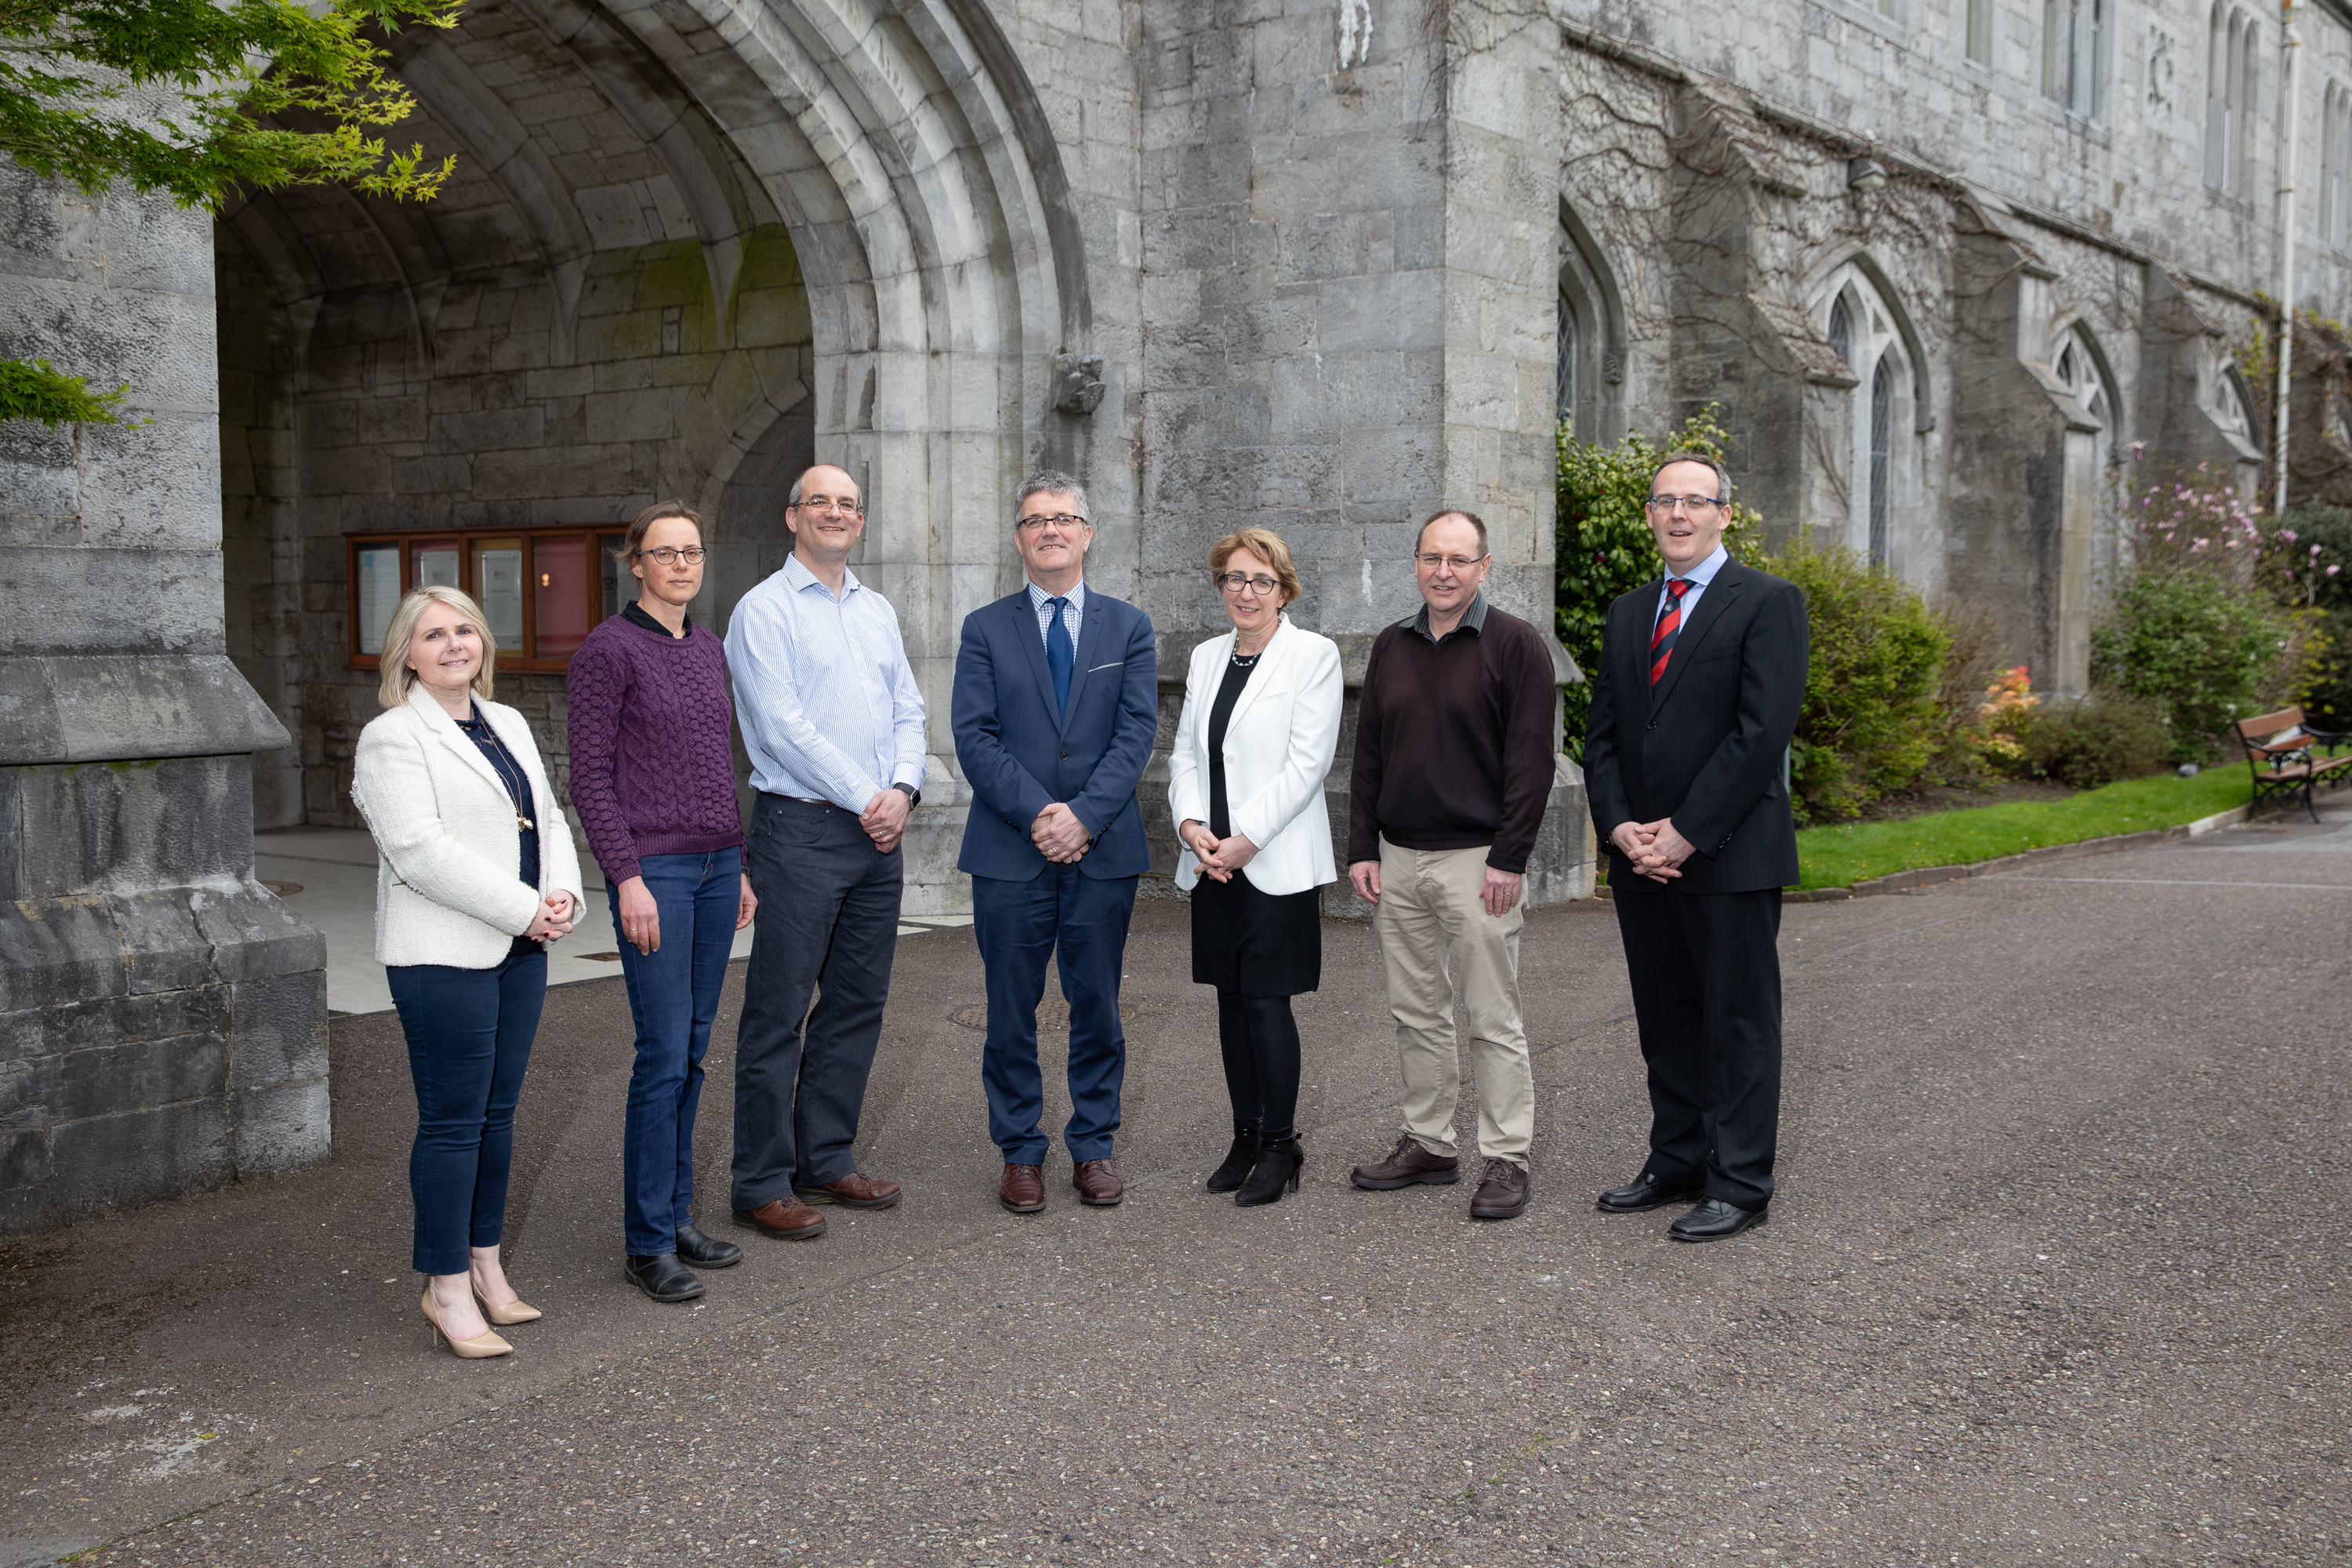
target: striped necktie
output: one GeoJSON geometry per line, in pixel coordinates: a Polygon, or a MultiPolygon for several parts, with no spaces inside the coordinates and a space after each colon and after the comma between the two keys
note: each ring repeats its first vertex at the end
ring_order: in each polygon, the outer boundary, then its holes
{"type": "Polygon", "coordinates": [[[1669,578],[1664,584],[1667,597],[1662,607],[1654,633],[1651,647],[1651,683],[1654,686],[1664,675],[1675,642],[1681,620],[1681,608],[1683,598],[1692,585],[1688,579],[1669,578]]]}

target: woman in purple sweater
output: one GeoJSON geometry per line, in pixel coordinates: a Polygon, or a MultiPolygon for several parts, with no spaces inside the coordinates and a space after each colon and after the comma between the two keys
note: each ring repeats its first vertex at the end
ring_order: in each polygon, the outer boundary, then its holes
{"type": "Polygon", "coordinates": [[[702,585],[705,552],[700,516],[678,502],[651,506],[631,524],[619,558],[643,584],[639,599],[592,630],[569,664],[571,798],[605,878],[635,1030],[636,1058],[629,1090],[625,1137],[625,1273],[655,1301],[677,1302],[701,1296],[705,1287],[687,1265],[723,1268],[740,1259],[738,1246],[705,1237],[692,1223],[693,1128],[704,1074],[702,1065],[736,930],[751,923],[757,903],[742,865],[742,834],[730,745],[731,710],[721,640],[687,617],[687,607],[702,585]]]}

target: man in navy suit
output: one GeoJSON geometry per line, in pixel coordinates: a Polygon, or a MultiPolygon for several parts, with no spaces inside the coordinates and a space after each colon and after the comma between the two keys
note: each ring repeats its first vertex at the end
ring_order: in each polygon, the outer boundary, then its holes
{"type": "Polygon", "coordinates": [[[1101,1206],[1120,1203],[1124,1190],[1111,1158],[1126,1058],[1118,1004],[1123,953],[1139,875],[1150,862],[1137,791],[1157,730],[1157,657],[1152,622],[1137,607],[1086,590],[1083,562],[1093,537],[1083,485],[1070,475],[1047,470],[1023,481],[1016,493],[1015,542],[1028,577],[1022,590],[971,614],[963,624],[950,714],[959,760],[973,795],[958,867],[973,877],[974,930],[987,973],[987,1026],[983,1067],[992,1135],[1005,1161],[999,1202],[1014,1214],[1044,1208],[1042,1165],[1051,1142],[1039,1124],[1044,1103],[1034,1018],[1049,959],[1055,959],[1071,1015],[1067,1075],[1072,1113],[1063,1133],[1082,1202],[1101,1206]]]}
{"type": "Polygon", "coordinates": [[[1592,820],[1610,854],[1610,882],[1628,967],[1653,1111],[1648,1158],[1635,1181],[1598,1196],[1604,1214],[1693,1204],[1668,1229],[1677,1241],[1709,1242],[1765,1223],[1773,1193],[1781,1063],[1781,985],[1777,947],[1783,887],[1798,880],[1799,864],[1782,763],[1804,700],[1810,647],[1805,599],[1794,584],[1733,562],[1722,545],[1730,484],[1720,464],[1708,456],[1671,453],[1654,473],[1647,510],[1665,571],[1612,604],[1593,686],[1584,764],[1592,820]]]}

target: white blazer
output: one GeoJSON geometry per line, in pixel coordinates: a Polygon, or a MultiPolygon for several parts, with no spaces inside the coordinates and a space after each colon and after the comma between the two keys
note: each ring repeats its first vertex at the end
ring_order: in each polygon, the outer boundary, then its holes
{"type": "MultiPolygon", "coordinates": [[[[1244,871],[1253,886],[1271,895],[1295,894],[1338,879],[1323,784],[1333,761],[1342,712],[1343,689],[1339,651],[1332,639],[1295,627],[1285,614],[1230,715],[1223,746],[1231,829],[1260,847],[1244,871]]],[[[1188,672],[1185,697],[1170,762],[1169,800],[1175,823],[1210,820],[1210,760],[1207,744],[1210,713],[1236,640],[1230,631],[1194,648],[1188,672]]],[[[1198,858],[1188,847],[1180,855],[1175,884],[1189,891],[1199,880],[1198,858]]]]}
{"type": "Polygon", "coordinates": [[[524,770],[533,792],[541,850],[541,888],[534,892],[517,878],[521,838],[512,800],[490,763],[420,682],[403,707],[385,711],[366,726],[357,744],[352,796],[379,848],[375,957],[385,965],[431,964],[478,970],[496,967],[534,919],[541,898],[561,889],[583,913],[582,877],[565,816],[550,784],[527,721],[515,709],[477,698],[478,708],[524,770]]]}

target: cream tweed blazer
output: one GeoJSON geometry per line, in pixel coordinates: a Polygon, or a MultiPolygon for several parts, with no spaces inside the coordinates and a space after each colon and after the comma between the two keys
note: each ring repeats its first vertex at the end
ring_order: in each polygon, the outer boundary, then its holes
{"type": "Polygon", "coordinates": [[[541,845],[541,888],[534,891],[517,878],[520,836],[511,798],[489,762],[420,682],[403,707],[388,710],[365,726],[357,746],[352,796],[380,851],[376,911],[376,958],[386,966],[428,964],[476,970],[497,967],[535,916],[541,897],[562,889],[583,914],[581,871],[566,818],[548,780],[528,723],[515,709],[477,698],[477,707],[527,773],[533,793],[541,845]]]}

